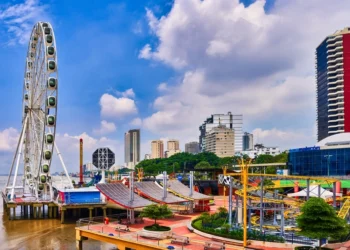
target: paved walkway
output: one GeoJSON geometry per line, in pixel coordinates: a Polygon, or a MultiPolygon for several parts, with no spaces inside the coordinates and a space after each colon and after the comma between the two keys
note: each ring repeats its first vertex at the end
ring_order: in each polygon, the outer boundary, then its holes
{"type": "MultiPolygon", "coordinates": [[[[152,225],[155,221],[145,218],[144,223],[138,224],[130,225],[130,232],[118,232],[114,229],[116,224],[112,224],[106,225],[100,224],[90,225],[88,230],[96,231],[109,234],[111,233],[117,236],[120,235],[120,237],[127,238],[139,241],[165,246],[173,245],[175,249],[194,250],[204,249],[204,243],[207,241],[212,241],[211,236],[207,237],[201,236],[190,231],[187,227],[187,223],[194,219],[202,213],[196,213],[191,215],[175,215],[174,218],[170,218],[161,220],[157,220],[157,224],[165,226],[171,227],[174,233],[184,236],[190,237],[190,244],[183,247],[179,244],[171,244],[171,239],[160,240],[156,240],[148,239],[141,237],[137,237],[137,232],[141,230],[146,226],[152,225]]],[[[211,206],[211,212],[215,212],[218,208],[224,205],[224,201],[223,197],[215,197],[215,205],[211,206]]],[[[275,248],[259,246],[253,246],[257,249],[272,250],[290,250],[294,247],[286,248],[275,248]]],[[[243,249],[243,247],[227,244],[226,245],[226,249],[243,249]]],[[[226,197],[226,203],[228,203],[228,197],[226,197]]],[[[226,208],[229,206],[226,204],[226,208]]]]}

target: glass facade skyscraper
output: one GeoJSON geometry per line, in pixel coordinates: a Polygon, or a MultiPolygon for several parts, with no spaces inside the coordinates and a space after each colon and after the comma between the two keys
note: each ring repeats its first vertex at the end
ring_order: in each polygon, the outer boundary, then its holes
{"type": "Polygon", "coordinates": [[[243,151],[249,150],[253,150],[254,149],[253,140],[253,134],[252,134],[245,132],[243,136],[243,151]]]}
{"type": "Polygon", "coordinates": [[[350,175],[350,133],[340,133],[326,138],[319,142],[316,146],[289,150],[288,159],[288,167],[291,175],[314,176],[341,176],[350,175]]]}
{"type": "Polygon", "coordinates": [[[322,149],[319,147],[315,147],[311,148],[306,148],[290,150],[288,156],[288,166],[290,175],[315,176],[341,176],[350,175],[350,147],[344,148],[336,148],[322,149]]]}
{"type": "Polygon", "coordinates": [[[138,129],[132,129],[125,133],[124,141],[125,140],[124,144],[125,148],[125,161],[126,167],[131,168],[129,169],[134,169],[134,168],[140,160],[140,130],[138,129]]]}
{"type": "Polygon", "coordinates": [[[344,132],[350,132],[350,28],[346,28],[336,32],[323,40],[316,50],[316,64],[317,98],[317,125],[318,141],[319,141],[331,135],[344,132]]]}

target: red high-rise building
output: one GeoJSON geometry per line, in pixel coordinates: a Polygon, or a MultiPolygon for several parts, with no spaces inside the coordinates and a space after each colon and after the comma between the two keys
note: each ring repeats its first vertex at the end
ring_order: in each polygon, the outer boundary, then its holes
{"type": "Polygon", "coordinates": [[[327,37],[316,49],[316,70],[317,92],[317,121],[318,141],[319,141],[331,135],[344,132],[350,132],[350,28],[345,28],[327,37]]]}

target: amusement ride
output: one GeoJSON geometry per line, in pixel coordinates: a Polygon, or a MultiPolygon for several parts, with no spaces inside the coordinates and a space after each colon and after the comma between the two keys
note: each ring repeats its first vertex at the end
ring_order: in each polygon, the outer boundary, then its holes
{"type": "Polygon", "coordinates": [[[57,46],[53,28],[49,22],[39,22],[34,25],[31,34],[25,64],[23,87],[23,103],[22,128],[8,178],[5,192],[8,197],[10,202],[14,200],[19,193],[22,197],[26,193],[33,198],[37,200],[52,200],[54,197],[52,178],[50,172],[53,156],[53,152],[55,149],[59,158],[70,186],[72,187],[72,183],[70,179],[62,157],[55,142],[57,118],[58,90],[58,69],[57,46]],[[20,166],[23,166],[23,179],[22,186],[17,186],[20,166]]]}

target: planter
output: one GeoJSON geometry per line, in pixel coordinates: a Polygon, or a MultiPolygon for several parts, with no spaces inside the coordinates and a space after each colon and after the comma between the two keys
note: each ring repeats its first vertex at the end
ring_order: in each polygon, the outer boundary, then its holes
{"type": "Polygon", "coordinates": [[[156,231],[150,230],[143,228],[141,232],[140,233],[141,236],[150,238],[163,239],[170,238],[172,234],[172,230],[170,227],[169,230],[163,231],[156,231]]]}

